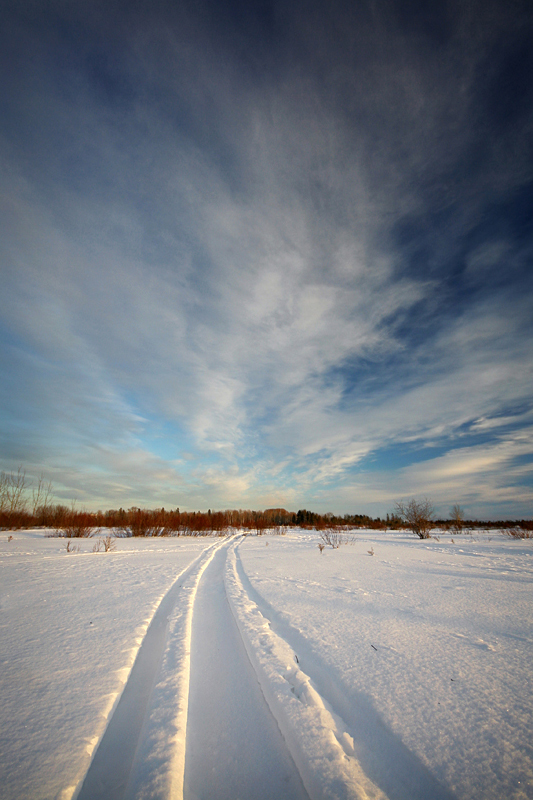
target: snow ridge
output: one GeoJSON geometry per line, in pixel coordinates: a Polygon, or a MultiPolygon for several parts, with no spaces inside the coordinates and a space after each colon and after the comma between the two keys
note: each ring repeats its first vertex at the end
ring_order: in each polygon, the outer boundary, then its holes
{"type": "Polygon", "coordinates": [[[78,800],[97,800],[112,797],[116,800],[129,800],[133,798],[164,797],[170,800],[182,800],[190,671],[190,652],[192,625],[192,615],[197,588],[202,575],[218,549],[228,543],[226,539],[205,549],[195,561],[180,573],[158,607],[139,650],[127,683],[111,717],[87,772],[72,796],[78,800]],[[124,746],[128,740],[132,749],[131,759],[124,758],[124,746]],[[157,648],[156,636],[161,644],[157,648]]]}
{"type": "Polygon", "coordinates": [[[231,547],[228,555],[225,579],[227,595],[249,657],[255,670],[265,698],[279,726],[311,800],[386,800],[386,796],[365,774],[355,756],[353,741],[343,721],[316,690],[309,677],[300,669],[296,655],[288,643],[272,630],[270,623],[247,593],[237,571],[236,542],[231,547]]]}

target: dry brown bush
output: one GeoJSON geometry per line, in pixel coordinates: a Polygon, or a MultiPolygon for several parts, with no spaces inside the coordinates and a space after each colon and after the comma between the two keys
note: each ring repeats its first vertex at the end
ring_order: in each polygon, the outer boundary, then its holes
{"type": "Polygon", "coordinates": [[[504,533],[509,537],[515,539],[533,539],[533,531],[517,526],[504,529],[504,533]]]}
{"type": "Polygon", "coordinates": [[[400,517],[411,531],[421,539],[426,539],[430,538],[430,532],[433,526],[434,512],[434,508],[431,502],[426,498],[419,501],[413,498],[406,505],[402,502],[396,503],[395,510],[396,515],[400,517]]]}
{"type": "Polygon", "coordinates": [[[320,534],[320,538],[324,545],[330,547],[334,549],[338,549],[342,544],[346,544],[347,539],[342,533],[340,529],[336,528],[327,528],[322,530],[320,534]]]}
{"type": "Polygon", "coordinates": [[[102,552],[113,552],[116,548],[116,542],[115,538],[109,535],[98,539],[93,546],[93,553],[102,552]]]}

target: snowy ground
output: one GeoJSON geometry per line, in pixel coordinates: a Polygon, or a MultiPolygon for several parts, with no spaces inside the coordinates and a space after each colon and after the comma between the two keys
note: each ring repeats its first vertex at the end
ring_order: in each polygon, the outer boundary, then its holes
{"type": "Polygon", "coordinates": [[[318,533],[294,531],[284,536],[210,538],[118,539],[115,553],[92,553],[92,540],[81,540],[82,553],[67,553],[64,540],[46,538],[42,531],[0,533],[0,796],[6,800],[173,798],[220,800],[287,798],[388,798],[394,800],[533,799],[533,634],[531,625],[533,541],[512,541],[496,532],[420,541],[404,533],[356,532],[337,550],[318,551],[318,533]]]}

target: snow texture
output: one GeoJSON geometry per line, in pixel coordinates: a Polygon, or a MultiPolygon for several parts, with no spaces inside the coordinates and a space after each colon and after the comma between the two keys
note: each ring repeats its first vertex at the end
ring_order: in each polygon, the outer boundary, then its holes
{"type": "Polygon", "coordinates": [[[184,796],[189,800],[204,798],[215,800],[238,798],[245,800],[271,800],[276,797],[285,800],[309,800],[297,769],[261,690],[227,599],[224,581],[227,551],[226,545],[214,555],[199,586],[194,609],[191,648],[190,686],[184,785],[184,796]]]}
{"type": "Polygon", "coordinates": [[[204,571],[221,545],[219,541],[205,550],[177,579],[162,601],[148,630],[124,692],[84,781],[77,800],[95,800],[152,797],[167,797],[171,800],[181,800],[183,792],[190,671],[190,658],[192,615],[197,588],[204,571]]]}
{"type": "Polygon", "coordinates": [[[421,541],[405,533],[358,532],[349,537],[349,544],[319,554],[317,533],[269,538],[268,547],[248,538],[237,552],[243,586],[273,627],[297,654],[302,670],[310,676],[319,694],[340,712],[354,741],[355,752],[365,772],[393,800],[426,800],[432,798],[467,800],[522,800],[533,797],[533,749],[530,742],[533,725],[533,640],[531,622],[533,575],[533,541],[512,541],[499,532],[477,533],[421,541]]]}
{"type": "Polygon", "coordinates": [[[250,658],[256,670],[263,692],[284,736],[311,799],[334,798],[345,799],[383,798],[384,796],[363,773],[354,755],[353,741],[341,717],[336,715],[314,688],[309,678],[299,667],[298,658],[290,646],[272,630],[268,621],[245,591],[237,573],[235,545],[231,553],[226,579],[228,594],[250,658]]]}
{"type": "Polygon", "coordinates": [[[0,695],[0,783],[2,800],[121,800],[166,798],[190,800],[258,799],[387,798],[394,800],[524,800],[533,799],[533,754],[530,742],[533,718],[531,607],[533,571],[533,543],[482,532],[422,541],[403,533],[353,532],[339,549],[318,551],[319,533],[293,530],[285,536],[234,536],[223,539],[202,538],[118,539],[116,553],[92,553],[92,541],[81,540],[81,553],[67,553],[64,540],[46,537],[42,530],[0,534],[0,695]]]}
{"type": "Polygon", "coordinates": [[[169,540],[118,539],[116,553],[92,553],[92,540],[81,540],[82,553],[67,553],[65,540],[45,537],[42,531],[15,532],[3,534],[0,543],[0,607],[2,611],[0,634],[0,743],[0,782],[2,800],[51,800],[69,800],[80,787],[92,758],[119,701],[151,621],[164,596],[180,574],[213,541],[202,539],[169,540]]]}

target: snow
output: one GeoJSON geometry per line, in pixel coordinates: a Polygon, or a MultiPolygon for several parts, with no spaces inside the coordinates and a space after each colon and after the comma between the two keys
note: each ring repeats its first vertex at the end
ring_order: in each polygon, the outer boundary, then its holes
{"type": "Polygon", "coordinates": [[[64,540],[46,537],[43,531],[0,533],[0,698],[0,783],[4,800],[163,798],[388,798],[392,800],[533,799],[533,752],[530,744],[533,718],[531,605],[533,570],[533,541],[513,541],[496,532],[419,541],[406,533],[357,531],[338,549],[319,552],[317,532],[294,530],[283,536],[234,536],[223,538],[118,539],[115,553],[92,553],[92,540],[81,540],[81,553],[67,553],[64,540]]]}
{"type": "Polygon", "coordinates": [[[531,602],[533,570],[533,541],[513,542],[498,534],[451,537],[422,541],[401,533],[373,534],[354,534],[350,544],[318,554],[316,533],[272,538],[262,548],[248,539],[239,550],[250,597],[256,601],[274,628],[293,647],[302,668],[311,677],[318,692],[338,710],[354,738],[356,753],[365,771],[390,798],[533,798],[533,752],[530,744],[533,721],[531,602]]]}
{"type": "Polygon", "coordinates": [[[43,532],[14,532],[9,543],[7,533],[0,535],[0,603],[1,611],[0,654],[0,783],[4,800],[70,798],[85,774],[91,756],[106,727],[108,719],[120,695],[154,612],[179,573],[213,541],[200,539],[168,540],[118,539],[116,553],[92,553],[92,540],[81,540],[82,553],[66,553],[65,540],[44,537],[43,532]]]}
{"type": "Polygon", "coordinates": [[[250,659],[254,665],[264,693],[296,763],[310,797],[314,800],[321,798],[383,798],[382,794],[363,773],[354,755],[353,741],[342,722],[313,687],[309,678],[299,667],[299,659],[288,643],[274,632],[272,625],[243,587],[244,576],[239,576],[234,545],[227,575],[228,596],[235,612],[250,659]]]}
{"type": "Polygon", "coordinates": [[[184,794],[190,798],[208,798],[212,800],[241,797],[245,800],[271,800],[278,797],[287,800],[306,800],[307,796],[299,775],[262,693],[225,595],[224,576],[228,548],[222,548],[214,557],[199,588],[194,612],[191,657],[191,683],[188,715],[187,746],[184,794]]]}

